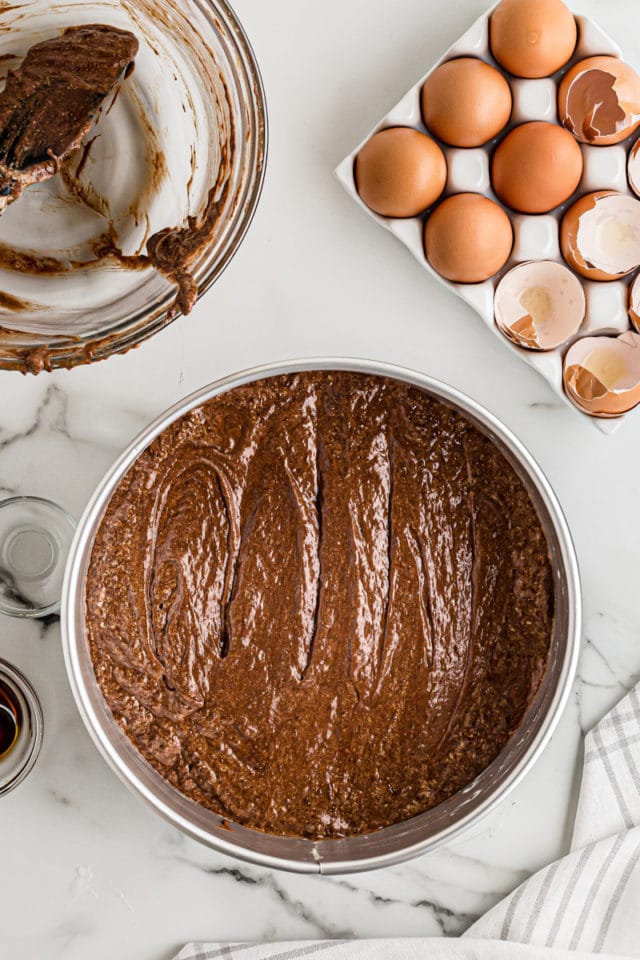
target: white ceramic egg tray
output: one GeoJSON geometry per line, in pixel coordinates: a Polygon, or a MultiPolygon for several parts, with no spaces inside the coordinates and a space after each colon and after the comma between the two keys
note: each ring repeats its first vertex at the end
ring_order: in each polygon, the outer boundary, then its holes
{"type": "MultiPolygon", "coordinates": [[[[595,418],[579,410],[566,396],[563,386],[563,358],[570,345],[578,338],[600,334],[620,334],[632,329],[628,315],[628,288],[631,281],[595,282],[581,279],[586,293],[586,315],[577,335],[556,350],[545,352],[527,350],[512,343],[497,327],[494,317],[494,294],[501,277],[517,264],[532,260],[552,260],[566,265],[559,248],[559,224],[565,210],[580,196],[591,191],[610,189],[634,196],[627,183],[627,153],[637,135],[622,144],[608,147],[580,145],[584,156],[584,173],[576,193],[563,205],[548,215],[521,215],[505,207],[514,227],[514,247],[504,268],[490,280],[477,284],[454,284],[441,277],[429,264],[424,254],[423,235],[425,216],[406,219],[384,218],[371,211],[358,196],[354,178],[354,161],[361,147],[379,130],[394,126],[409,126],[428,133],[421,116],[420,95],[425,79],[442,63],[456,57],[472,56],[490,63],[508,77],[513,95],[513,112],[506,130],[527,121],[557,122],[557,79],[577,61],[595,55],[621,56],[621,49],[596,23],[583,16],[577,16],[579,39],[572,59],[559,73],[544,79],[519,79],[505,73],[492,57],[489,47],[489,21],[493,6],[451,47],[337,167],[335,173],[347,192],[371,217],[401,240],[427,271],[469,304],[506,346],[538,371],[567,405],[608,435],[614,433],[628,414],[612,419],[595,418]]],[[[505,134],[503,130],[499,137],[480,148],[453,148],[439,142],[447,159],[448,177],[443,197],[460,192],[480,193],[498,202],[490,183],[490,159],[496,142],[505,134]]]]}

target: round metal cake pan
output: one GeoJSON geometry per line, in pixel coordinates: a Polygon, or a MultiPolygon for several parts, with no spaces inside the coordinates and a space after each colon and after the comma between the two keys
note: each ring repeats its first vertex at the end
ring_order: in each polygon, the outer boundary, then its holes
{"type": "Polygon", "coordinates": [[[576,556],[566,520],[550,484],[526,448],[495,416],[454,388],[417,372],[379,362],[350,359],[322,358],[289,361],[250,369],[217,381],[183,399],[156,419],[136,438],[108,472],[90,500],[79,525],[68,562],[62,597],[62,634],[66,665],[71,685],[82,719],[104,759],[131,789],[180,830],[219,851],[260,865],[307,873],[339,874],[387,866],[419,855],[456,839],[502,802],[530,770],[549,741],[569,697],[577,663],[581,626],[581,592],[576,556]],[[366,835],[318,841],[265,834],[230,822],[183,796],[144,760],[116,723],[101,694],[93,670],[85,634],[84,585],[95,535],[114,488],[137,457],[167,426],[193,408],[234,387],[271,376],[309,370],[345,370],[389,377],[414,385],[462,412],[497,444],[523,480],[538,511],[547,537],[554,571],[555,599],[555,622],[548,667],[540,689],[521,726],[494,762],[464,789],[439,806],[410,819],[366,835]]]}

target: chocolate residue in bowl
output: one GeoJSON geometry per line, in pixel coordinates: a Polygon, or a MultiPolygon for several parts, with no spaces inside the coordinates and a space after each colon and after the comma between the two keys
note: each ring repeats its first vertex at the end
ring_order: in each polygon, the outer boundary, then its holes
{"type": "Polygon", "coordinates": [[[147,256],[146,261],[178,285],[177,306],[184,314],[188,314],[195,304],[198,293],[198,286],[190,270],[191,264],[213,238],[219,217],[225,204],[228,192],[228,179],[220,195],[217,185],[210,190],[205,210],[200,217],[190,216],[185,227],[163,229],[152,235],[147,242],[147,256]]]}
{"type": "Polygon", "coordinates": [[[27,352],[24,362],[24,372],[36,375],[44,370],[50,372],[52,368],[50,361],[50,354],[49,349],[45,346],[40,346],[27,352]]]}
{"type": "MultiPolygon", "coordinates": [[[[101,236],[92,242],[93,258],[89,260],[63,260],[53,257],[44,257],[0,243],[0,267],[26,274],[43,275],[55,275],[96,266],[108,260],[116,261],[124,268],[130,270],[141,270],[152,266],[177,285],[176,307],[187,315],[195,304],[198,293],[198,285],[191,272],[192,263],[213,238],[218,221],[227,199],[228,180],[219,193],[218,184],[210,190],[206,206],[201,216],[190,216],[185,227],[164,228],[152,235],[147,242],[147,254],[123,254],[113,227],[109,224],[101,236]]],[[[26,309],[11,306],[7,300],[3,305],[8,309],[26,309]]]]}
{"type": "Polygon", "coordinates": [[[4,90],[0,95],[0,193],[2,205],[16,200],[27,186],[55,176],[63,160],[77,148],[93,124],[96,112],[122,75],[130,70],[138,50],[138,39],[130,32],[101,23],[67,28],[60,36],[39,43],[30,48],[17,70],[8,72],[4,90]]]}
{"type": "Polygon", "coordinates": [[[73,261],[64,261],[55,257],[41,256],[32,251],[18,249],[7,244],[0,242],[0,268],[17,272],[22,274],[43,275],[54,275],[66,273],[73,269],[87,265],[73,261]]]}
{"type": "MultiPolygon", "coordinates": [[[[29,351],[44,344],[49,351],[49,365],[60,368],[100,359],[118,350],[130,349],[187,310],[226,266],[243,236],[261,185],[266,133],[258,104],[253,135],[257,137],[255,165],[244,144],[254,142],[244,126],[254,113],[239,112],[237,93],[252,110],[251,91],[262,102],[262,87],[253,75],[254,61],[240,34],[240,88],[228,53],[238,45],[233,31],[223,28],[231,43],[217,41],[209,10],[191,16],[186,4],[178,7],[169,0],[122,0],[119,9],[131,22],[116,22],[134,32],[142,47],[133,81],[120,84],[105,102],[85,143],[65,159],[55,180],[28,192],[25,200],[25,230],[16,229],[23,205],[1,224],[0,270],[37,275],[39,316],[6,309],[5,325],[11,336],[2,338],[2,365],[9,369],[35,368],[25,360],[29,351]],[[69,310],[61,309],[60,286],[69,274],[69,310]],[[97,312],[82,295],[84,285],[100,299],[97,312]],[[237,123],[243,132],[239,151],[230,152],[237,123]],[[147,253],[147,243],[153,236],[155,265],[147,253]],[[112,287],[117,304],[99,293],[112,287]],[[252,86],[244,90],[245,68],[252,86]],[[135,269],[141,278],[124,276],[135,269]],[[124,312],[118,321],[119,303],[124,312]]],[[[0,78],[21,63],[25,49],[56,31],[47,15],[40,22],[18,9],[0,25],[0,32],[21,34],[20,51],[8,44],[0,68],[0,78]]],[[[3,288],[20,296],[23,287],[7,278],[3,288]]]]}
{"type": "Polygon", "coordinates": [[[8,293],[4,291],[0,291],[0,310],[4,310],[8,312],[16,312],[31,311],[41,309],[38,305],[8,293]]]}
{"type": "Polygon", "coordinates": [[[187,226],[162,229],[149,237],[146,244],[147,254],[125,255],[120,248],[114,230],[109,228],[93,245],[96,260],[114,259],[127,269],[143,269],[152,266],[178,286],[175,306],[185,314],[189,313],[197,300],[198,285],[191,271],[192,263],[213,238],[219,218],[227,199],[228,180],[219,194],[217,183],[210,191],[204,211],[200,216],[188,216],[187,226]]]}
{"type": "MultiPolygon", "coordinates": [[[[228,143],[222,144],[222,155],[216,183],[210,188],[204,208],[200,214],[189,216],[185,225],[162,228],[146,239],[146,253],[124,254],[110,218],[108,198],[98,194],[94,188],[82,180],[81,176],[96,140],[94,136],[61,163],[58,170],[71,198],[87,207],[104,219],[106,225],[102,234],[91,242],[92,257],[81,259],[41,256],[34,252],[19,249],[0,243],[0,267],[23,273],[54,275],[97,266],[106,260],[114,260],[125,269],[138,270],[152,266],[178,286],[175,307],[187,315],[197,300],[198,286],[191,271],[192,264],[211,241],[228,196],[231,159],[234,145],[232,128],[228,143]]],[[[154,131],[138,98],[132,95],[144,130],[149,174],[140,193],[128,212],[135,218],[142,216],[145,200],[167,174],[165,155],[157,149],[154,131]]],[[[186,188],[189,192],[195,169],[195,155],[191,155],[191,178],[186,188]]],[[[35,50],[43,44],[30,48],[35,50]]]]}
{"type": "MultiPolygon", "coordinates": [[[[160,272],[177,284],[178,288],[176,307],[187,315],[195,304],[198,294],[198,286],[192,272],[193,263],[214,237],[218,221],[225,207],[229,193],[232,161],[235,149],[235,130],[231,119],[227,142],[221,143],[220,163],[215,184],[210,188],[204,209],[199,216],[189,216],[185,226],[166,228],[156,232],[147,240],[147,254],[149,262],[160,272]]],[[[195,171],[197,160],[192,150],[190,159],[191,171],[186,193],[189,194],[195,171]]],[[[222,81],[227,100],[229,96],[226,84],[222,81]]]]}

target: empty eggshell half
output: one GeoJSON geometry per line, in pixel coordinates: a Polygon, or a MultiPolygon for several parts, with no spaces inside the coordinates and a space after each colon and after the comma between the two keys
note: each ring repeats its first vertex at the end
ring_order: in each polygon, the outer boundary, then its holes
{"type": "Polygon", "coordinates": [[[584,319],[586,308],[585,294],[581,282],[567,267],[552,261],[531,261],[517,266],[508,272],[499,283],[495,296],[495,319],[500,330],[517,345],[528,349],[541,351],[555,349],[564,343],[578,331],[584,319]]]}
{"type": "Polygon", "coordinates": [[[640,404],[640,334],[628,332],[616,337],[589,337],[578,340],[570,348],[565,358],[563,379],[567,394],[579,408],[593,416],[605,418],[620,416],[640,404]]]}
{"type": "Polygon", "coordinates": [[[562,253],[567,263],[583,277],[597,281],[612,281],[628,275],[640,265],[640,200],[614,191],[598,191],[586,195],[571,206],[564,215],[561,225],[560,237],[562,253]]]}
{"type": "Polygon", "coordinates": [[[638,332],[640,332],[640,274],[638,274],[631,285],[629,292],[629,300],[628,313],[632,323],[638,332]]]}
{"type": "Polygon", "coordinates": [[[627,64],[613,56],[596,56],[579,61],[568,72],[560,83],[558,94],[558,109],[561,123],[580,141],[587,144],[607,146],[618,143],[630,136],[640,124],[640,76],[627,64]]]}
{"type": "Polygon", "coordinates": [[[628,160],[628,178],[630,186],[636,195],[640,197],[640,140],[638,140],[631,149],[628,160]]]}

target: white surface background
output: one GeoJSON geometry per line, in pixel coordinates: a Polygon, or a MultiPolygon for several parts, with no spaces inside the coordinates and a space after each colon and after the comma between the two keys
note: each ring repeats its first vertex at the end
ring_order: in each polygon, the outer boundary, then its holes
{"type": "MultiPolygon", "coordinates": [[[[333,167],[483,9],[483,0],[324,0],[237,0],[236,7],[252,41],[263,71],[270,112],[271,146],[264,194],[254,224],[230,268],[192,314],[131,353],[90,367],[34,378],[0,373],[0,495],[29,492],[57,500],[78,517],[103,471],[146,422],[182,396],[220,376],[257,363],[318,354],[372,357],[414,367],[453,383],[499,415],[533,451],[557,490],[575,536],[584,582],[586,622],[579,676],[572,699],[552,744],[522,786],[464,842],[400,867],[341,879],[305,878],[256,869],[217,855],[182,837],[132,796],[105,766],[81,725],[66,682],[58,625],[0,621],[0,654],[23,668],[39,690],[46,714],[46,739],[40,762],[27,782],[0,802],[2,838],[0,956],[54,960],[167,960],[189,939],[245,939],[332,936],[433,935],[458,932],[528,874],[566,849],[572,818],[582,730],[602,714],[640,675],[639,536],[640,412],[616,436],[607,439],[562,404],[532,370],[512,356],[469,309],[431,279],[393,237],[376,227],[346,196],[332,176],[333,167]]],[[[583,0],[580,8],[621,41],[628,60],[640,64],[636,3],[631,0],[583,0]]]]}

